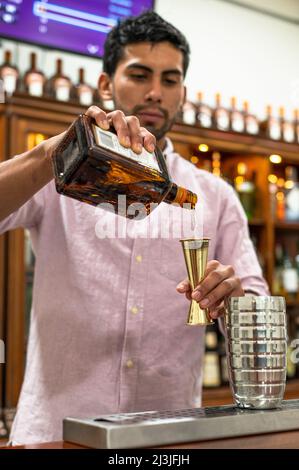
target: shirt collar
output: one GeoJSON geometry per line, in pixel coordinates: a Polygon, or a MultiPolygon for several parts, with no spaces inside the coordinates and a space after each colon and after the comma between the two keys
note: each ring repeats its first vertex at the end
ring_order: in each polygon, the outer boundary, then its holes
{"type": "Polygon", "coordinates": [[[167,136],[165,139],[166,144],[164,149],[163,152],[164,157],[167,159],[167,157],[171,154],[173,154],[174,150],[174,149],[173,145],[171,141],[167,136]]]}

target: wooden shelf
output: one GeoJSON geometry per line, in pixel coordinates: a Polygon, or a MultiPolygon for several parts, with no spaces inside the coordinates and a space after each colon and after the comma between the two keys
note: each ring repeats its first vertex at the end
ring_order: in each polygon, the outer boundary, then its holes
{"type": "Polygon", "coordinates": [[[275,222],[274,225],[277,230],[295,231],[299,232],[299,222],[275,222]]]}
{"type": "Polygon", "coordinates": [[[270,156],[273,153],[279,153],[282,157],[290,162],[299,163],[299,145],[288,143],[281,141],[275,141],[259,136],[254,136],[240,133],[210,129],[206,129],[196,126],[192,126],[176,123],[169,134],[170,138],[175,138],[175,140],[194,145],[201,143],[205,143],[213,149],[235,153],[270,156]]]}
{"type": "Polygon", "coordinates": [[[266,223],[266,221],[262,219],[251,219],[253,220],[249,220],[248,223],[250,227],[264,227],[266,223]]]}

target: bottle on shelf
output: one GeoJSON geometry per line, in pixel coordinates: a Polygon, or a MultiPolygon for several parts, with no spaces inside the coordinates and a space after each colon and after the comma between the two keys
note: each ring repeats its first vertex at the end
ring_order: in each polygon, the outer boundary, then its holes
{"type": "Polygon", "coordinates": [[[196,107],[192,102],[187,100],[183,105],[182,110],[182,121],[184,124],[191,125],[195,125],[196,121],[196,107]]]}
{"type": "Polygon", "coordinates": [[[128,218],[145,218],[160,202],[175,203],[185,208],[194,209],[197,202],[197,195],[188,190],[175,184],[171,179],[162,153],[157,146],[151,154],[143,148],[141,155],[134,153],[132,149],[122,146],[117,136],[112,130],[104,130],[97,126],[91,118],[85,115],[80,115],[73,123],[64,137],[53,153],[53,162],[56,186],[57,192],[86,203],[108,209],[128,218]]]}
{"type": "Polygon", "coordinates": [[[216,104],[213,115],[213,119],[214,125],[217,129],[225,131],[228,131],[230,127],[230,120],[229,111],[222,106],[221,103],[221,95],[222,94],[218,93],[215,96],[216,104]]]}
{"type": "Polygon", "coordinates": [[[249,134],[256,135],[259,133],[259,123],[257,117],[249,112],[249,106],[248,101],[244,101],[243,105],[244,113],[245,132],[249,134]]]}
{"type": "Polygon", "coordinates": [[[46,83],[46,94],[51,97],[57,100],[62,101],[69,101],[72,85],[71,81],[67,76],[63,75],[63,66],[62,59],[57,59],[56,64],[56,71],[54,75],[46,83]]]}
{"type": "Polygon", "coordinates": [[[250,179],[248,176],[248,170],[247,165],[243,162],[239,162],[237,166],[237,175],[234,181],[235,188],[249,221],[253,219],[256,209],[256,193],[255,172],[252,172],[252,176],[250,179]]]}
{"type": "Polygon", "coordinates": [[[272,115],[272,106],[268,105],[266,108],[266,116],[267,114],[266,120],[262,123],[261,124],[261,129],[264,130],[266,137],[271,139],[274,140],[280,140],[281,138],[281,131],[280,120],[272,115]]]}
{"type": "Polygon", "coordinates": [[[285,214],[286,210],[285,201],[285,182],[284,178],[278,178],[277,181],[276,202],[276,220],[281,221],[285,221],[285,214]]]}
{"type": "Polygon", "coordinates": [[[93,101],[93,91],[92,87],[88,85],[85,81],[84,73],[84,69],[83,68],[79,68],[79,70],[78,83],[72,87],[71,92],[71,98],[77,101],[83,106],[88,106],[92,105],[93,101]]]}
{"type": "Polygon", "coordinates": [[[284,107],[280,107],[279,110],[280,121],[281,131],[281,136],[282,140],[287,141],[285,142],[291,143],[295,141],[295,129],[294,122],[289,121],[285,119],[285,111],[284,107]]]}
{"type": "Polygon", "coordinates": [[[242,112],[237,109],[236,98],[237,97],[232,97],[231,100],[230,122],[230,127],[232,131],[241,133],[245,131],[244,115],[242,112]]]}
{"type": "Polygon", "coordinates": [[[293,360],[293,351],[292,342],[291,340],[287,347],[287,380],[291,380],[296,378],[297,372],[297,365],[293,360]]]}
{"type": "Polygon", "coordinates": [[[3,89],[9,97],[16,91],[19,85],[19,72],[16,66],[12,64],[11,59],[12,54],[10,50],[6,50],[4,54],[4,61],[0,68],[0,78],[3,83],[3,89]]]}
{"type": "Polygon", "coordinates": [[[295,264],[294,259],[293,261],[286,250],[285,250],[283,258],[282,279],[282,284],[284,293],[285,291],[285,296],[287,300],[297,300],[298,289],[299,287],[298,273],[295,264]]]}
{"type": "Polygon", "coordinates": [[[213,113],[212,109],[206,104],[203,101],[203,95],[202,91],[197,93],[196,114],[196,120],[200,127],[208,128],[212,128],[213,123],[212,119],[213,113]]]}
{"type": "Polygon", "coordinates": [[[97,106],[103,109],[104,109],[103,103],[99,93],[98,88],[94,88],[93,95],[93,103],[97,106]]]}
{"type": "Polygon", "coordinates": [[[221,154],[218,152],[214,151],[212,154],[212,172],[215,176],[220,177],[221,175],[221,154]]]}
{"type": "Polygon", "coordinates": [[[276,216],[276,205],[277,201],[276,196],[278,188],[277,186],[277,182],[278,178],[277,175],[272,173],[268,175],[268,186],[269,192],[270,211],[272,220],[275,220],[276,216]]]}
{"type": "Polygon", "coordinates": [[[285,183],[285,219],[290,222],[299,221],[299,187],[297,167],[293,166],[287,166],[285,170],[285,174],[286,178],[285,183]]]}
{"type": "Polygon", "coordinates": [[[284,293],[283,283],[282,278],[284,259],[283,250],[282,246],[280,243],[276,243],[275,248],[275,261],[274,259],[275,264],[273,277],[272,290],[273,295],[282,296],[284,293]]]}
{"type": "Polygon", "coordinates": [[[25,74],[23,80],[25,90],[29,95],[40,97],[44,95],[45,76],[41,71],[37,69],[36,62],[36,54],[31,52],[30,57],[30,67],[25,74]]]}
{"type": "Polygon", "coordinates": [[[295,141],[298,145],[299,143],[299,109],[295,109],[294,112],[294,119],[295,137],[295,141]]]}
{"type": "Polygon", "coordinates": [[[218,339],[216,330],[214,329],[214,325],[209,325],[206,327],[205,338],[205,353],[204,357],[203,378],[203,387],[219,387],[221,384],[221,376],[219,356],[218,345],[218,339]]]}

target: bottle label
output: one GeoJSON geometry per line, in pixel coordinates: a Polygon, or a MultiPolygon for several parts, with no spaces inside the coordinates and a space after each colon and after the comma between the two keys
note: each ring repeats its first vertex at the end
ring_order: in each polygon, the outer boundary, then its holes
{"type": "Polygon", "coordinates": [[[259,130],[259,128],[258,123],[256,118],[252,116],[248,116],[246,119],[246,129],[247,133],[255,135],[258,134],[259,130]]]}
{"type": "Polygon", "coordinates": [[[134,153],[130,148],[123,147],[120,143],[117,137],[114,133],[100,129],[98,126],[93,125],[93,128],[96,141],[98,145],[116,153],[120,154],[129,159],[135,161],[144,166],[155,170],[161,172],[156,155],[153,153],[147,152],[143,147],[142,153],[138,154],[134,153]]]}
{"type": "Polygon", "coordinates": [[[295,186],[291,189],[290,189],[285,198],[286,206],[286,219],[290,221],[298,221],[299,219],[299,184],[295,182],[295,186]]]}
{"type": "Polygon", "coordinates": [[[287,142],[292,142],[294,141],[295,135],[294,128],[291,123],[284,123],[283,130],[283,139],[287,142]]]}
{"type": "Polygon", "coordinates": [[[275,140],[279,140],[281,136],[280,127],[278,120],[274,119],[272,119],[269,126],[269,134],[271,139],[275,140]]]}
{"type": "Polygon", "coordinates": [[[283,286],[286,292],[292,293],[296,293],[298,290],[298,274],[295,268],[288,268],[283,270],[282,276],[282,280],[283,286]]]}
{"type": "Polygon", "coordinates": [[[13,94],[16,88],[17,78],[15,74],[6,74],[3,78],[4,90],[9,94],[13,94]]]}
{"type": "Polygon", "coordinates": [[[64,101],[68,101],[70,97],[70,85],[68,81],[64,78],[58,78],[55,83],[55,87],[56,93],[55,91],[56,98],[57,100],[64,101]]]}
{"type": "Polygon", "coordinates": [[[213,127],[212,126],[212,115],[211,110],[207,107],[202,106],[199,112],[198,113],[197,118],[200,125],[201,126],[207,128],[213,127]]]}
{"type": "Polygon", "coordinates": [[[183,110],[183,122],[186,124],[190,125],[194,125],[196,121],[196,113],[194,109],[190,107],[183,110]]]}
{"type": "Polygon", "coordinates": [[[84,91],[82,91],[79,96],[79,98],[80,104],[81,104],[85,106],[89,106],[92,104],[93,100],[93,98],[92,91],[88,90],[84,91]]]}
{"type": "Polygon", "coordinates": [[[217,110],[216,115],[216,123],[218,128],[222,130],[228,130],[229,128],[229,116],[227,112],[223,109],[224,110],[217,110]]]}
{"type": "Polygon", "coordinates": [[[28,81],[28,86],[29,94],[33,96],[39,96],[39,97],[43,95],[43,81],[42,77],[38,74],[34,74],[32,73],[29,78],[28,81]]]}
{"type": "Polygon", "coordinates": [[[243,132],[244,130],[244,120],[242,114],[238,112],[233,112],[232,115],[232,130],[238,132],[243,132]]]}

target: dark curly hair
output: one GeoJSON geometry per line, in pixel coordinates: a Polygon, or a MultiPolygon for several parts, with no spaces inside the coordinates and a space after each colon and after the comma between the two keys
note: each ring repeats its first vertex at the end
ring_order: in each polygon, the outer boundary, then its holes
{"type": "Polygon", "coordinates": [[[189,63],[190,47],[184,35],[172,25],[166,21],[156,13],[152,11],[148,11],[136,17],[130,17],[118,23],[109,33],[106,40],[104,48],[103,67],[103,71],[107,73],[111,78],[114,75],[118,62],[122,59],[125,45],[141,42],[148,42],[152,44],[167,41],[183,53],[183,63],[184,75],[186,74],[189,63]]]}

